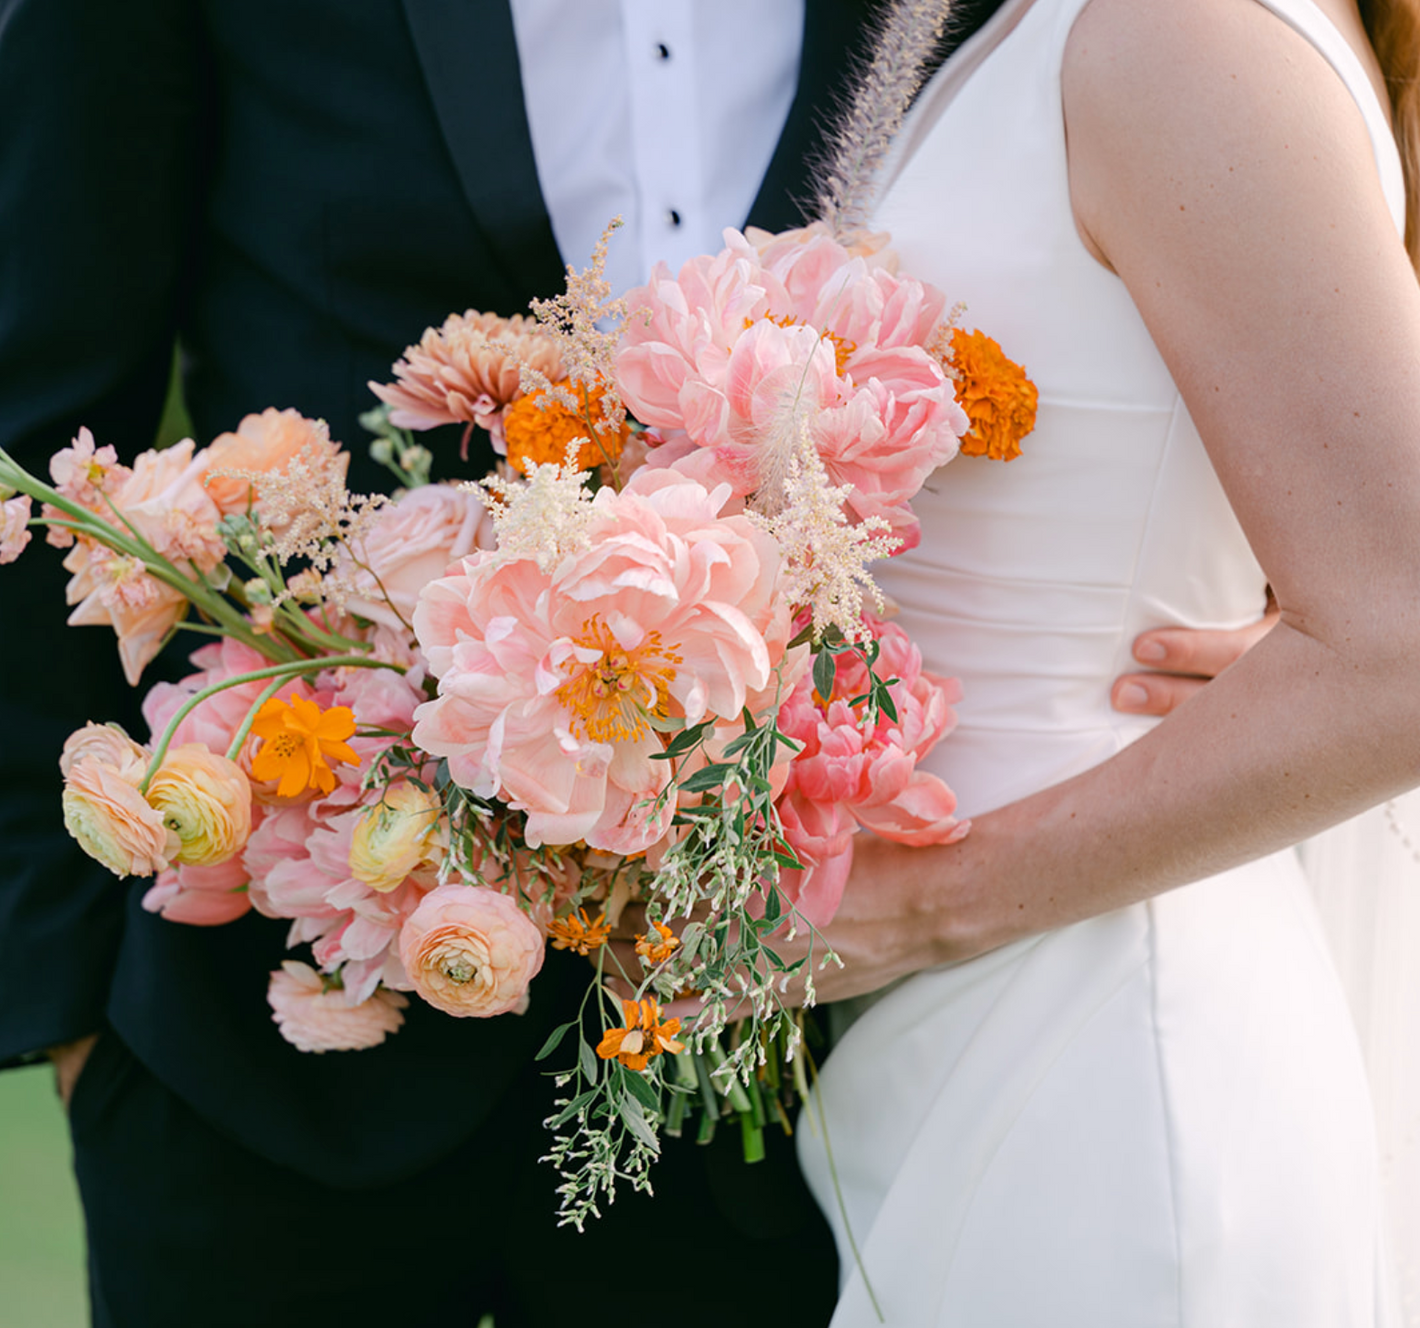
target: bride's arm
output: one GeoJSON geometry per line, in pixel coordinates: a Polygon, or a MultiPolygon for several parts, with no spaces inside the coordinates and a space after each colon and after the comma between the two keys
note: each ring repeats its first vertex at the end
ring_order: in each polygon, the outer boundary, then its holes
{"type": "Polygon", "coordinates": [[[1280,621],[1259,645],[1137,743],[1084,775],[980,818],[960,846],[913,850],[859,836],[853,878],[829,937],[849,964],[841,976],[822,975],[819,992],[827,999],[874,987],[903,973],[1117,908],[1280,848],[1420,781],[1420,291],[1382,197],[1370,142],[1353,98],[1315,49],[1259,4],[1244,0],[1093,0],[1071,34],[1064,72],[1072,193],[1081,235],[1126,284],[1177,382],[1280,605],[1280,621]]]}

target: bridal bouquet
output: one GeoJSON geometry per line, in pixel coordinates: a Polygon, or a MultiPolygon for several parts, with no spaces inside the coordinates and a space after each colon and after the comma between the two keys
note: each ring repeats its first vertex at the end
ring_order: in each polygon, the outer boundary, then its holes
{"type": "Polygon", "coordinates": [[[831,957],[816,934],[838,907],[859,828],[911,844],[945,843],[964,835],[951,790],[916,764],[951,729],[957,684],[924,671],[916,648],[882,613],[866,565],[917,542],[911,500],[929,474],[960,450],[1008,458],[1032,421],[1035,390],[988,339],[955,326],[938,291],[898,274],[880,236],[846,246],[818,226],[781,235],[726,232],[726,246],[613,302],[597,261],[530,317],[454,316],[405,352],[367,422],[402,487],[392,500],[348,493],[345,456],[321,423],[269,409],[199,450],[191,440],[124,465],[85,431],[53,458],[46,483],[0,452],[0,563],[17,557],[38,525],[65,554],[73,623],[111,625],[130,683],[179,629],[208,635],[187,678],[147,692],[148,742],[91,722],[64,745],[64,822],[84,849],[118,876],[154,876],[143,904],[178,923],[223,924],[250,910],[290,920],[290,945],[311,950],[272,975],[268,998],[282,1036],[311,1053],[373,1046],[400,1028],[410,994],[456,1017],[521,1013],[548,945],[589,956],[596,965],[581,1017],[553,1031],[541,1055],[572,1046],[552,1121],[563,1219],[581,1225],[621,1177],[645,1188],[661,1130],[678,1134],[695,1106],[703,1138],[727,1112],[738,1117],[752,1158],[767,1120],[782,1119],[804,1061],[786,989],[831,957]],[[489,431],[504,462],[480,483],[430,483],[433,456],[409,432],[452,422],[489,431]],[[803,927],[815,942],[808,958],[789,964],[774,951],[775,935],[803,927]],[[613,927],[632,900],[645,928],[614,949],[613,927]],[[664,1004],[693,993],[700,1011],[686,1027],[664,1004]]]}

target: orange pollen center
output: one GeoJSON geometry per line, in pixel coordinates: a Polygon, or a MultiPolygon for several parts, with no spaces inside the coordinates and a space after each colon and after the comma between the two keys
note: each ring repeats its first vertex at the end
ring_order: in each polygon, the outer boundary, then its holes
{"type": "Polygon", "coordinates": [[[267,748],[273,756],[284,761],[290,759],[304,745],[300,735],[289,733],[282,733],[266,740],[267,748]]]}
{"type": "MultiPolygon", "coordinates": [[[[846,339],[831,331],[825,330],[820,332],[820,337],[829,341],[834,348],[835,358],[835,369],[838,376],[843,377],[848,359],[857,351],[857,343],[846,339]]],[[[801,320],[791,315],[774,316],[769,314],[767,321],[784,328],[803,324],[801,320]]],[[[753,320],[745,318],[746,330],[753,325],[753,320]]]]}
{"type": "Polygon", "coordinates": [[[624,649],[595,614],[584,626],[581,635],[574,639],[577,646],[601,652],[596,660],[579,666],[556,692],[557,699],[574,715],[586,737],[598,743],[642,739],[648,730],[651,718],[663,718],[667,715],[668,690],[681,656],[663,647],[659,632],[649,632],[638,647],[624,649]]]}

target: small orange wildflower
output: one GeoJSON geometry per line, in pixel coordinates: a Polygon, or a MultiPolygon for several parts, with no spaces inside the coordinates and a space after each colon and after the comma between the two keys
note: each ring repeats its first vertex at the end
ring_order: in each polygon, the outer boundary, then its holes
{"type": "Polygon", "coordinates": [[[656,966],[668,960],[680,946],[681,942],[673,933],[669,927],[658,921],[653,920],[651,925],[659,935],[659,942],[649,939],[650,933],[637,935],[635,951],[648,966],[656,966]]]}
{"type": "Polygon", "coordinates": [[[323,711],[316,703],[293,693],[288,702],[272,696],[259,710],[250,732],[262,741],[252,760],[252,774],[259,781],[279,780],[278,797],[295,797],[311,789],[330,794],[336,782],[329,760],[358,767],[361,758],[344,741],[354,735],[356,724],[352,709],[339,705],[323,711]]]}
{"type": "Polygon", "coordinates": [[[582,957],[605,944],[612,928],[606,923],[606,912],[601,912],[593,923],[584,909],[561,918],[555,919],[547,926],[553,948],[561,950],[571,949],[582,957]]]}
{"type": "Polygon", "coordinates": [[[650,1059],[664,1052],[677,1053],[684,1050],[684,1044],[673,1037],[681,1028],[678,1017],[660,1022],[661,1012],[654,998],[646,997],[639,1002],[623,1001],[625,1028],[608,1030],[596,1050],[601,1059],[618,1059],[626,1068],[637,1071],[645,1070],[650,1059]]]}
{"type": "Polygon", "coordinates": [[[958,402],[971,420],[971,430],[961,439],[960,454],[1008,461],[1021,454],[1020,441],[1034,429],[1039,392],[1022,367],[1006,357],[995,340],[978,331],[970,332],[955,327],[951,333],[951,358],[948,366],[956,380],[958,402]]]}
{"type": "Polygon", "coordinates": [[[630,431],[624,424],[619,433],[597,428],[607,423],[599,392],[589,393],[585,386],[572,386],[583,402],[583,410],[573,412],[543,391],[520,397],[505,410],[502,421],[509,465],[519,473],[527,474],[531,464],[562,464],[569,444],[575,438],[588,439],[589,432],[595,432],[597,437],[583,442],[578,455],[578,467],[587,470],[619,456],[630,431]]]}

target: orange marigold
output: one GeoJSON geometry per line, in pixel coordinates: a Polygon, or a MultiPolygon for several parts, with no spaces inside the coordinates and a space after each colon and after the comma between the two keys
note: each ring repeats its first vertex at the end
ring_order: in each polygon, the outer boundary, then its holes
{"type": "Polygon", "coordinates": [[[583,441],[578,456],[578,465],[583,471],[618,458],[630,432],[627,427],[609,435],[595,427],[606,424],[599,391],[589,392],[585,386],[571,388],[580,396],[583,408],[575,413],[543,391],[520,397],[507,408],[502,419],[509,464],[519,473],[528,474],[530,464],[562,464],[568,444],[577,437],[585,439],[595,431],[596,441],[583,441]]]}
{"type": "Polygon", "coordinates": [[[570,949],[583,957],[605,944],[612,928],[606,923],[606,912],[599,914],[595,922],[590,921],[584,909],[554,920],[548,926],[548,932],[553,948],[561,950],[570,949]]]}
{"type": "Polygon", "coordinates": [[[659,941],[650,940],[650,934],[637,934],[635,952],[649,966],[656,966],[668,960],[680,946],[681,942],[673,933],[669,927],[658,921],[652,921],[652,926],[659,935],[659,941]]]}
{"type": "Polygon", "coordinates": [[[680,1029],[680,1019],[659,1020],[661,1012],[654,998],[646,997],[639,1002],[623,1001],[625,1028],[608,1030],[597,1048],[597,1055],[603,1059],[617,1058],[626,1068],[637,1071],[644,1070],[651,1059],[663,1052],[677,1053],[684,1050],[684,1044],[673,1037],[680,1029]]]}
{"type": "Polygon", "coordinates": [[[995,340],[980,332],[953,328],[951,334],[951,355],[949,366],[956,380],[957,400],[970,419],[971,428],[961,440],[961,454],[1008,461],[1021,454],[1020,441],[1034,429],[1039,392],[1022,367],[1006,357],[995,340]]]}

